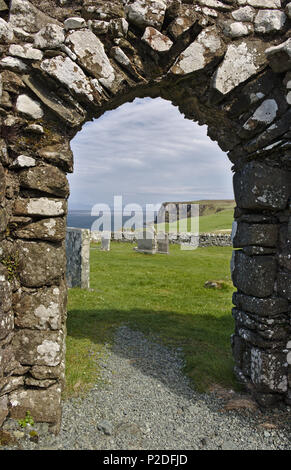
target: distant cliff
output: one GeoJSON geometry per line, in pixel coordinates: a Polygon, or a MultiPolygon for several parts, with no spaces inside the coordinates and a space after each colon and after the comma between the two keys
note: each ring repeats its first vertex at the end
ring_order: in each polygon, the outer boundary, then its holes
{"type": "Polygon", "coordinates": [[[235,206],[235,200],[199,200],[197,201],[190,201],[170,202],[166,202],[162,203],[161,207],[158,213],[158,217],[156,218],[155,223],[158,221],[162,221],[165,216],[165,222],[168,223],[175,222],[179,220],[191,217],[191,204],[199,204],[199,213],[200,217],[203,216],[215,214],[224,210],[229,209],[233,209],[235,206]]]}

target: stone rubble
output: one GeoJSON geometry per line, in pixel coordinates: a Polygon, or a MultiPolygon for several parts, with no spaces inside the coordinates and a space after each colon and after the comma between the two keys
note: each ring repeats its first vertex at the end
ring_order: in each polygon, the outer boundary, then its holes
{"type": "Polygon", "coordinates": [[[198,0],[192,3],[161,0],[109,1],[60,1],[12,0],[9,13],[0,1],[0,111],[1,127],[0,150],[0,360],[0,426],[7,417],[22,417],[28,407],[38,420],[48,422],[55,433],[60,427],[60,399],[63,382],[65,323],[65,220],[67,209],[68,188],[65,173],[74,171],[70,141],[83,124],[126,102],[142,96],[160,96],[171,101],[185,117],[208,127],[208,134],[226,153],[233,164],[236,205],[233,242],[236,249],[232,261],[232,272],[237,294],[234,298],[235,331],[232,340],[236,376],[252,394],[261,406],[269,406],[279,402],[291,403],[290,324],[291,281],[290,251],[291,91],[291,48],[290,29],[291,3],[279,0],[198,0]],[[33,298],[40,300],[36,311],[33,298]]]}

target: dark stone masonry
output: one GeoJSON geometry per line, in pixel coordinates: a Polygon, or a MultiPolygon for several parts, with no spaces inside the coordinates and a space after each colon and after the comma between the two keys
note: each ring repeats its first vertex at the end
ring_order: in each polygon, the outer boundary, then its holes
{"type": "MultiPolygon", "coordinates": [[[[227,154],[233,165],[236,206],[233,239],[235,250],[231,267],[236,288],[233,313],[236,325],[232,340],[236,374],[262,406],[270,406],[280,401],[291,404],[291,337],[290,333],[291,291],[291,222],[290,213],[291,129],[291,1],[281,0],[43,0],[13,0],[0,3],[0,114],[1,124],[0,147],[0,297],[0,426],[7,417],[23,418],[28,409],[36,420],[50,423],[52,432],[58,432],[61,414],[61,392],[64,381],[64,346],[66,330],[65,239],[65,222],[69,190],[65,174],[73,170],[73,158],[69,143],[85,122],[138,97],[161,97],[172,102],[186,118],[208,126],[208,134],[227,154]]],[[[193,148],[193,171],[195,171],[195,148],[193,148]]]]}

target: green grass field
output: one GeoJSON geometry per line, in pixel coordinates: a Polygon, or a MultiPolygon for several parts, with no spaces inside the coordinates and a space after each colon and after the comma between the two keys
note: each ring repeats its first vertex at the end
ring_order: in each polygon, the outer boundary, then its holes
{"type": "Polygon", "coordinates": [[[201,233],[206,232],[214,232],[227,230],[231,230],[232,226],[233,218],[233,209],[226,209],[221,211],[214,214],[206,215],[199,217],[199,230],[201,233]]]}
{"type": "Polygon", "coordinates": [[[234,325],[231,313],[233,287],[230,278],[229,264],[232,248],[199,248],[193,251],[182,251],[178,245],[170,245],[170,255],[146,255],[135,252],[132,244],[112,242],[111,252],[101,252],[98,245],[91,245],[91,290],[69,289],[67,353],[67,385],[65,397],[84,392],[99,379],[98,359],[104,354],[104,343],[111,343],[115,328],[125,324],[142,331],[147,335],[166,345],[182,348],[186,363],[185,372],[191,379],[197,390],[204,391],[212,384],[235,387],[230,340],[234,325]],[[203,284],[208,280],[225,280],[222,289],[206,289],[203,284]]]}
{"type": "MultiPolygon", "coordinates": [[[[201,200],[197,201],[193,201],[192,204],[199,204],[199,233],[208,232],[213,232],[230,231],[232,227],[233,217],[235,204],[235,200],[201,200]]],[[[166,223],[165,226],[158,224],[154,227],[158,230],[169,232],[173,232],[177,231],[182,232],[192,232],[197,230],[194,224],[194,219],[182,219],[175,223],[166,223]]]]}
{"type": "MultiPolygon", "coordinates": [[[[225,209],[215,213],[204,215],[199,217],[199,233],[210,232],[215,232],[230,231],[232,227],[233,217],[233,209],[225,209]]],[[[165,223],[165,232],[173,232],[177,231],[179,232],[196,231],[196,228],[194,224],[194,219],[182,219],[177,222],[169,223],[165,223]]],[[[157,224],[155,229],[164,231],[162,224],[157,224]]]]}

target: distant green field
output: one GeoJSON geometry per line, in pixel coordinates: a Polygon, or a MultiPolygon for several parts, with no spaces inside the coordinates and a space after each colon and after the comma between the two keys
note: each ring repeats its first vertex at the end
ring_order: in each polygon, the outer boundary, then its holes
{"type": "MultiPolygon", "coordinates": [[[[231,230],[233,219],[233,208],[229,209],[225,209],[218,212],[207,215],[203,215],[199,217],[199,233],[208,232],[214,232],[227,230],[231,230]]],[[[177,223],[166,223],[165,228],[166,232],[173,232],[177,230],[181,232],[193,231],[193,227],[195,230],[194,220],[188,219],[182,219],[178,221],[178,229],[177,227],[177,223]]],[[[156,227],[157,230],[163,230],[163,226],[161,224],[157,224],[156,227]]]]}
{"type": "Polygon", "coordinates": [[[220,211],[214,214],[201,216],[199,219],[199,228],[200,232],[211,232],[227,230],[231,230],[232,226],[233,218],[233,213],[234,213],[233,209],[228,209],[220,211]]]}
{"type": "Polygon", "coordinates": [[[178,245],[170,245],[170,255],[145,255],[134,251],[132,244],[112,242],[110,252],[100,251],[100,245],[94,243],[91,248],[91,290],[69,289],[67,331],[67,359],[66,377],[67,385],[65,396],[70,396],[87,390],[100,379],[100,368],[97,363],[104,353],[104,343],[112,343],[115,329],[124,324],[143,332],[151,338],[169,346],[182,348],[186,364],[185,370],[197,390],[204,391],[212,384],[219,384],[229,387],[236,387],[233,372],[233,361],[230,344],[230,337],[234,327],[234,322],[231,314],[233,286],[230,279],[230,260],[232,251],[230,247],[219,247],[201,248],[191,251],[182,251],[178,245]],[[221,289],[204,288],[204,283],[209,280],[222,280],[221,289]]]}

